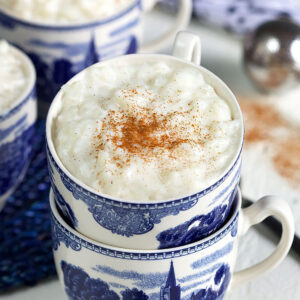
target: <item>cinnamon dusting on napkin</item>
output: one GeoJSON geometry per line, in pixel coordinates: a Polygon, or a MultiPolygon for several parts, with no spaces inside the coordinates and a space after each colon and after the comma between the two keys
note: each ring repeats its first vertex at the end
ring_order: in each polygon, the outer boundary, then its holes
{"type": "Polygon", "coordinates": [[[275,168],[279,174],[289,180],[290,184],[300,187],[300,128],[292,124],[282,117],[272,101],[267,101],[263,99],[255,100],[242,97],[240,99],[241,110],[242,109],[245,121],[245,146],[249,147],[254,144],[259,143],[263,143],[271,150],[272,154],[271,158],[275,168]]]}

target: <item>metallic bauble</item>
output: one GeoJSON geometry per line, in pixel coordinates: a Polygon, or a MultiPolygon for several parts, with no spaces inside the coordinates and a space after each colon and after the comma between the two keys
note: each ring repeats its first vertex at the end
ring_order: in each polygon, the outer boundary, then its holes
{"type": "Polygon", "coordinates": [[[280,19],[278,20],[268,22],[260,26],[252,33],[247,36],[244,43],[244,64],[247,72],[254,83],[262,90],[268,92],[280,92],[288,91],[300,85],[300,28],[298,25],[287,19],[280,19]]]}

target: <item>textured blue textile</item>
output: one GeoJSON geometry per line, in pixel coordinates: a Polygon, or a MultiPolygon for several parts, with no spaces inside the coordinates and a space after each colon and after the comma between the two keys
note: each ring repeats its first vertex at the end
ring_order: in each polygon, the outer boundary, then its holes
{"type": "Polygon", "coordinates": [[[0,292],[1,292],[20,285],[33,285],[42,279],[55,275],[55,268],[52,253],[52,246],[50,228],[50,210],[48,201],[50,185],[48,174],[45,147],[45,121],[38,121],[34,142],[33,157],[24,180],[12,196],[8,199],[6,204],[0,215],[0,292]]]}
{"type": "MultiPolygon", "coordinates": [[[[201,20],[205,20],[214,25],[219,26],[234,32],[241,34],[251,31],[264,22],[275,19],[281,16],[287,16],[300,24],[300,2],[293,0],[215,0],[193,0],[193,12],[195,17],[201,20]]],[[[162,4],[168,7],[176,7],[178,4],[178,0],[159,0],[162,4]]]]}

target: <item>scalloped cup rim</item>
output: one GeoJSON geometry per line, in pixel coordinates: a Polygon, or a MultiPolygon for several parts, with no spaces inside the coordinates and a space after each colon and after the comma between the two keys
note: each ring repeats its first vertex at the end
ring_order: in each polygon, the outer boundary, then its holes
{"type": "Polygon", "coordinates": [[[10,43],[8,43],[11,49],[16,56],[21,59],[22,63],[24,67],[26,77],[28,76],[29,79],[23,91],[13,103],[13,105],[2,113],[0,111],[0,120],[5,119],[7,115],[9,115],[12,110],[13,110],[31,95],[35,87],[36,79],[36,73],[35,68],[30,58],[21,50],[16,47],[10,43]]]}
{"type": "Polygon", "coordinates": [[[244,135],[244,123],[242,113],[236,97],[223,80],[207,69],[171,55],[157,54],[131,54],[104,60],[106,61],[99,62],[78,73],[64,85],[62,86],[60,90],[56,95],[50,106],[47,117],[46,124],[46,136],[47,144],[50,154],[58,166],[68,178],[97,198],[99,198],[120,203],[143,205],[152,205],[165,203],[169,203],[182,200],[182,199],[191,198],[191,202],[196,196],[209,190],[215,190],[212,187],[222,180],[232,169],[240,158],[243,147],[244,135]],[[84,74],[89,69],[99,65],[104,65],[117,62],[121,62],[125,60],[137,61],[137,59],[155,59],[172,60],[178,63],[187,64],[195,68],[200,69],[201,73],[209,77],[214,79],[214,81],[222,85],[231,98],[231,100],[226,99],[233,110],[233,103],[235,107],[235,113],[241,121],[239,144],[232,159],[222,174],[215,179],[213,183],[196,193],[183,195],[181,197],[162,200],[149,200],[145,201],[139,200],[124,200],[99,192],[82,182],[70,173],[61,161],[56,152],[52,137],[52,129],[53,121],[59,112],[61,103],[60,101],[63,90],[70,84],[79,80],[84,74]]]}
{"type": "Polygon", "coordinates": [[[234,209],[232,209],[230,218],[215,232],[205,238],[190,244],[184,245],[182,246],[163,249],[134,249],[124,248],[113,246],[103,243],[94,240],[82,234],[69,226],[64,220],[61,216],[57,209],[57,206],[54,197],[54,193],[51,187],[49,198],[51,213],[60,225],[70,233],[84,241],[94,245],[114,251],[124,252],[138,254],[158,254],[168,251],[166,252],[178,251],[187,249],[198,246],[212,240],[227,229],[234,221],[238,215],[241,205],[241,193],[239,188],[238,188],[235,201],[233,205],[234,209]]]}
{"type": "Polygon", "coordinates": [[[97,19],[89,21],[75,23],[65,24],[63,23],[58,25],[50,22],[42,22],[31,20],[24,19],[20,17],[15,15],[8,10],[0,7],[0,14],[2,13],[4,15],[22,24],[26,24],[32,27],[38,27],[42,29],[54,29],[52,30],[58,29],[56,30],[65,29],[72,30],[81,28],[92,27],[107,23],[123,15],[129,10],[130,10],[138,4],[141,0],[132,0],[132,2],[126,7],[120,11],[118,13],[111,16],[97,19]]]}

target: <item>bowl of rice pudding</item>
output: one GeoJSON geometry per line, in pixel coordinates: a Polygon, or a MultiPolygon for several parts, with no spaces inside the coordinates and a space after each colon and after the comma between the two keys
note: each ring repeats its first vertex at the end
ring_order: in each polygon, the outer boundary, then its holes
{"type": "Polygon", "coordinates": [[[142,19],[145,11],[150,11],[157,1],[153,0],[55,0],[48,1],[41,0],[0,0],[0,35],[26,52],[35,64],[38,76],[37,85],[38,98],[42,109],[46,110],[61,86],[77,73],[96,62],[120,55],[134,53],[138,51],[147,51],[154,52],[172,41],[177,31],[186,27],[190,19],[192,8],[191,0],[180,0],[180,8],[173,26],[168,32],[149,44],[142,45],[141,41],[142,35],[142,19]]]}
{"type": "Polygon", "coordinates": [[[0,134],[0,208],[2,208],[6,200],[16,188],[23,177],[30,160],[32,146],[31,142],[34,132],[34,124],[36,120],[36,106],[35,87],[36,77],[33,65],[29,58],[23,53],[3,40],[0,40],[0,134]]]}
{"type": "Polygon", "coordinates": [[[200,60],[200,42],[197,36],[183,31],[177,37],[174,48],[174,55],[132,55],[120,57],[96,64],[77,75],[62,88],[53,101],[47,117],[47,147],[50,177],[56,201],[62,212],[75,229],[92,239],[115,246],[148,249],[169,248],[187,244],[205,237],[218,229],[226,220],[236,193],[240,175],[241,153],[243,142],[243,124],[241,112],[235,97],[222,80],[198,64],[200,60]]]}

